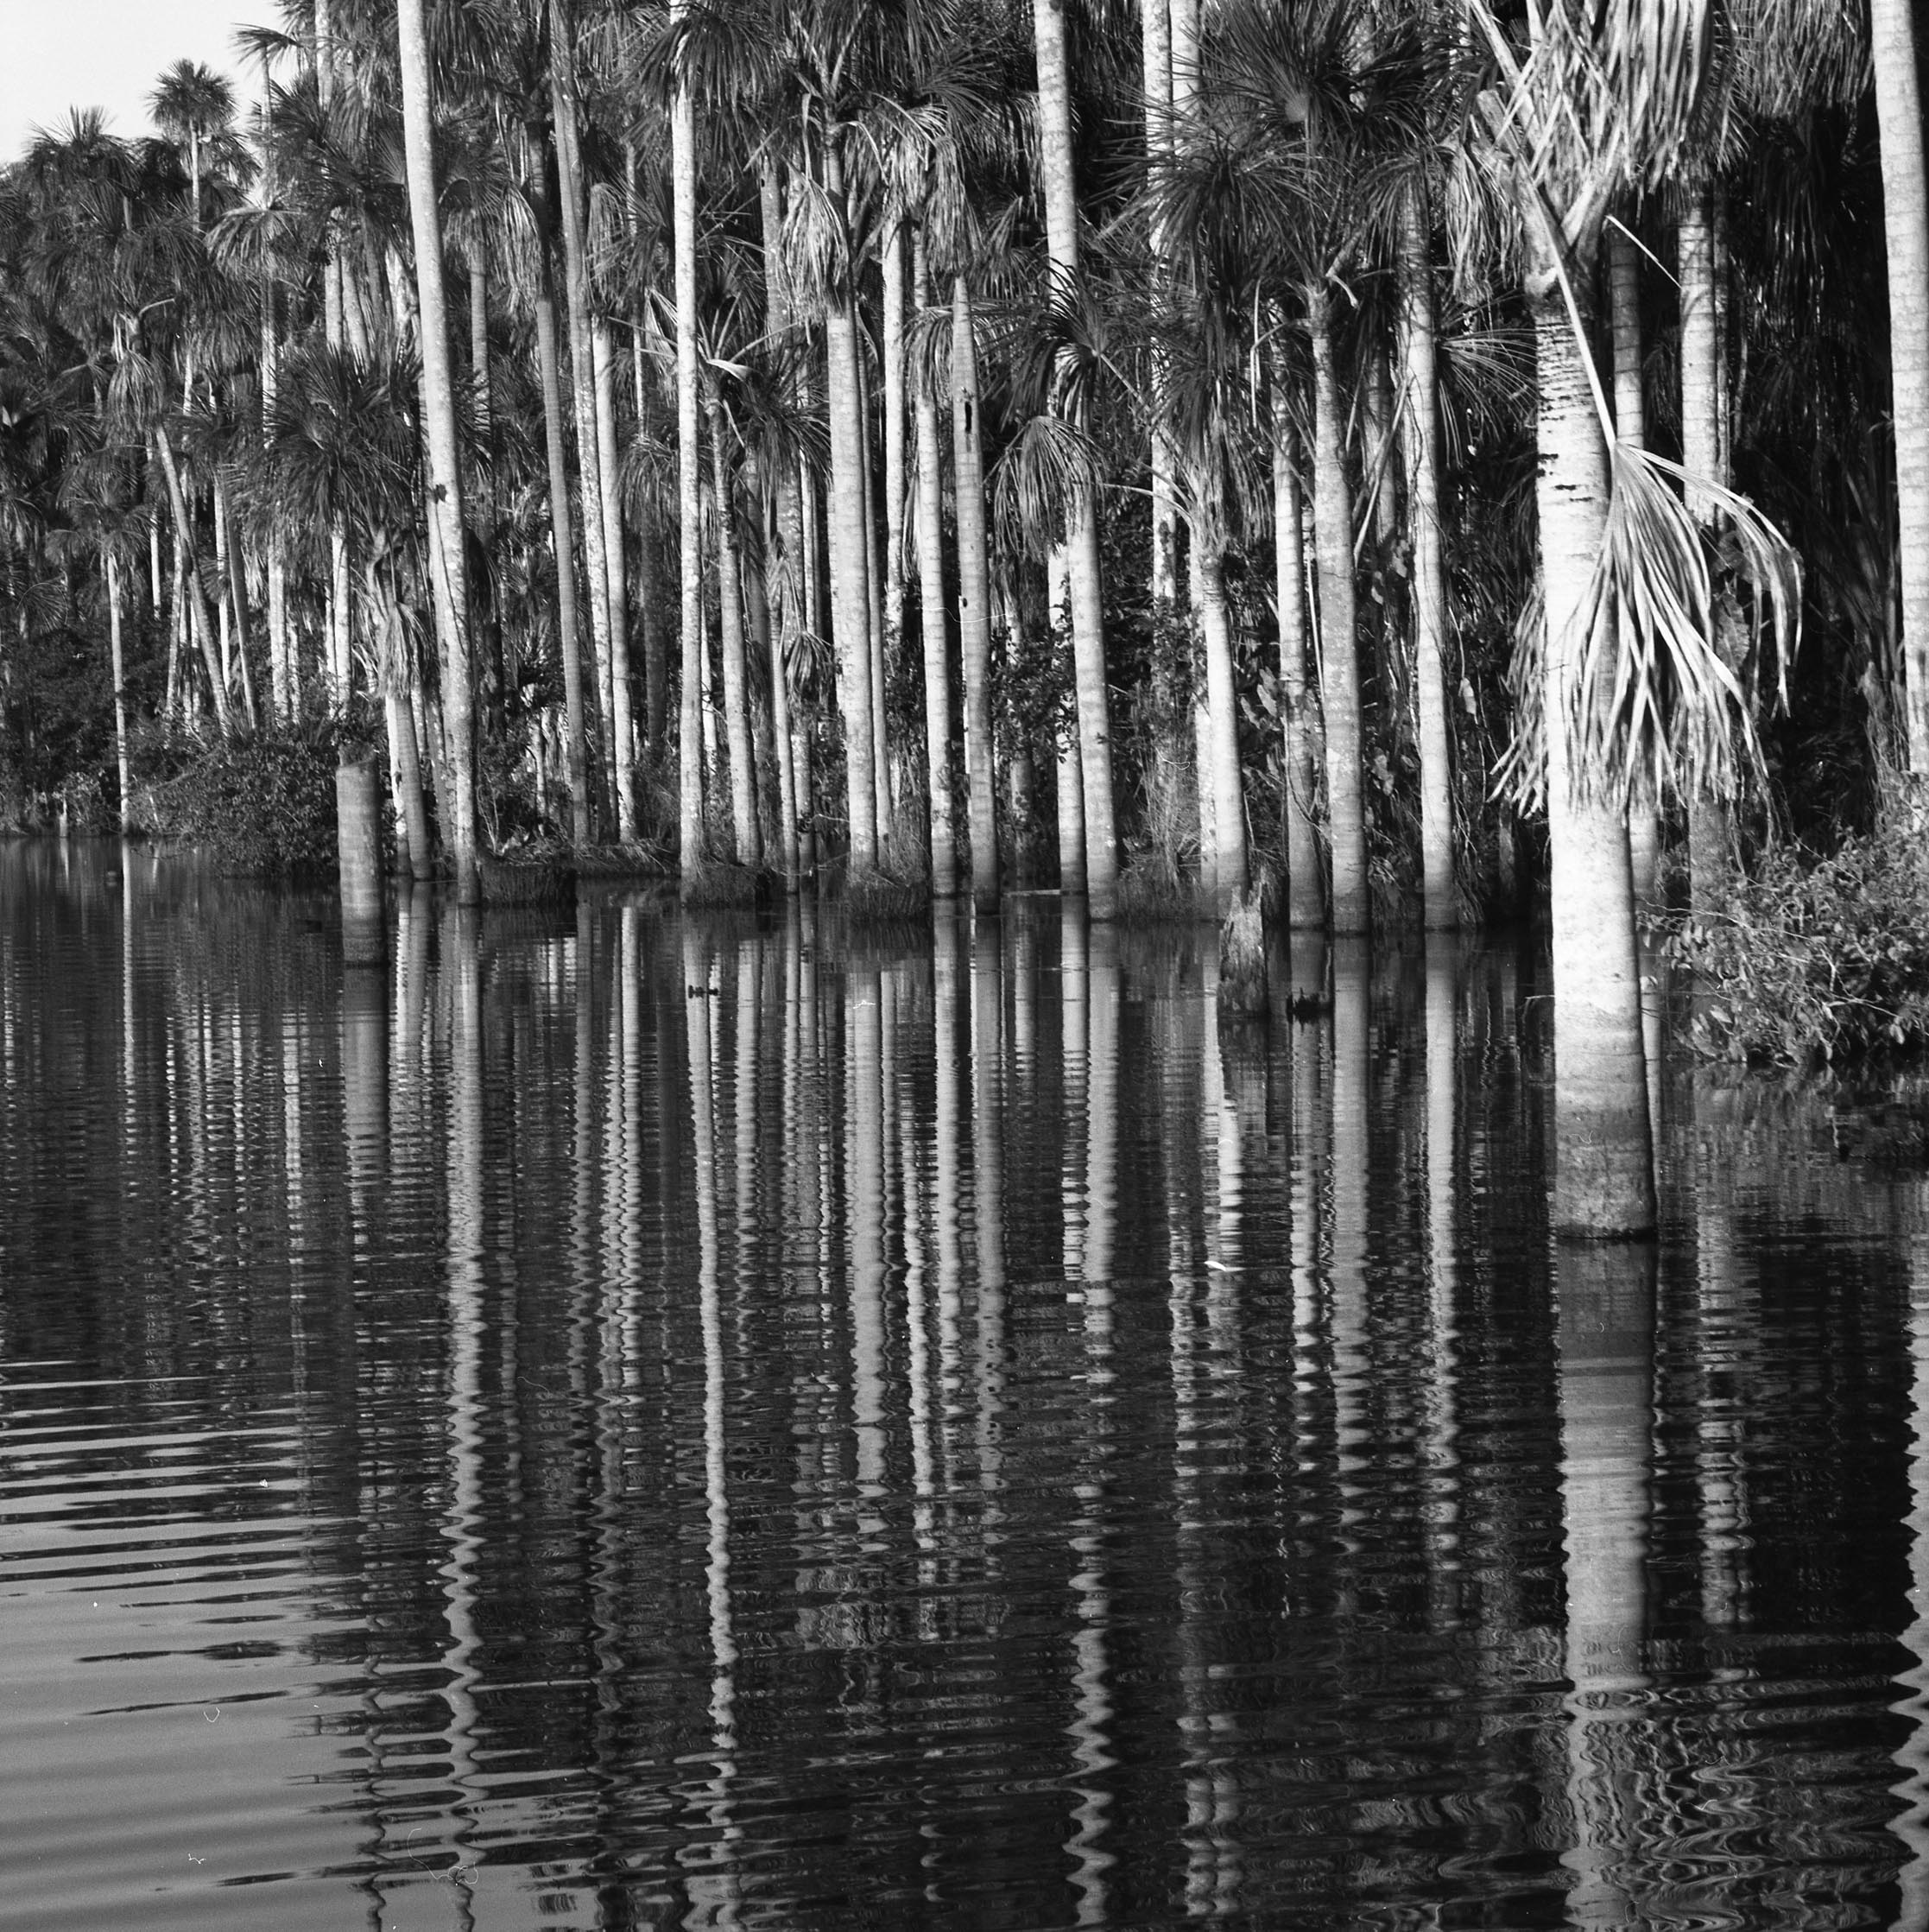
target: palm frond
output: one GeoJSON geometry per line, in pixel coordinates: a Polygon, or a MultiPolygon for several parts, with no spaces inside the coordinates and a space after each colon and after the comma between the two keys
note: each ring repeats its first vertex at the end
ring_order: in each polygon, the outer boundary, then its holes
{"type": "MultiPolygon", "coordinates": [[[[1766,774],[1755,718],[1756,696],[1786,703],[1787,672],[1799,643],[1802,604],[1800,562],[1790,545],[1744,496],[1691,474],[1679,463],[1616,440],[1610,449],[1612,490],[1603,547],[1575,619],[1582,641],[1576,677],[1560,697],[1571,773],[1591,794],[1624,805],[1644,773],[1660,789],[1730,799],[1766,774]],[[1745,654],[1724,646],[1744,622],[1727,586],[1745,586],[1752,605],[1754,642],[1771,675],[1751,680],[1745,654]],[[1692,485],[1723,523],[1719,550],[1690,513],[1683,493],[1692,485]]],[[[1508,678],[1516,700],[1516,732],[1496,773],[1495,792],[1528,809],[1546,802],[1545,628],[1536,593],[1516,632],[1516,656],[1508,678]]]]}

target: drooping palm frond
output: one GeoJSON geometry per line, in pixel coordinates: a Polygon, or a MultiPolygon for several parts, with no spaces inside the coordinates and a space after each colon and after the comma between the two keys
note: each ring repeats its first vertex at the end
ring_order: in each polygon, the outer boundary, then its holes
{"type": "MultiPolygon", "coordinates": [[[[1765,773],[1755,715],[1757,695],[1785,700],[1787,671],[1799,642],[1802,602],[1800,564],[1788,543],[1746,497],[1699,478],[1692,480],[1724,523],[1721,553],[1716,554],[1682,496],[1692,478],[1680,464],[1616,440],[1610,447],[1611,494],[1603,544],[1574,623],[1582,636],[1577,676],[1562,695],[1571,773],[1581,787],[1625,807],[1639,777],[1679,794],[1731,798],[1765,773]],[[1745,622],[1724,586],[1732,580],[1751,595],[1754,638],[1768,675],[1752,679],[1730,641],[1745,622]]],[[[1515,734],[1496,772],[1494,791],[1527,810],[1546,805],[1545,620],[1538,591],[1522,614],[1508,681],[1516,703],[1515,734]]]]}
{"type": "Polygon", "coordinates": [[[1104,449],[1086,430],[1061,415],[1042,413],[1027,417],[1002,453],[987,478],[987,494],[999,543],[1013,554],[1042,557],[1062,537],[1066,514],[1096,500],[1105,481],[1106,462],[1104,449]]]}

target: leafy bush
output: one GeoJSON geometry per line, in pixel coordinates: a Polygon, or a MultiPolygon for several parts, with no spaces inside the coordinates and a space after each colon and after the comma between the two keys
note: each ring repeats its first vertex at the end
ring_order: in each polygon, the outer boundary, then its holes
{"type": "Polygon", "coordinates": [[[1790,849],[1766,855],[1751,877],[1738,883],[1717,914],[1686,922],[1669,941],[1673,956],[1692,968],[1699,984],[1689,1035],[1695,1049],[1711,1057],[1794,1067],[1832,1063],[1884,1052],[1929,1048],[1929,862],[1907,838],[1876,834],[1852,838],[1835,854],[1817,863],[1790,849]]]}
{"type": "Polygon", "coordinates": [[[337,858],[335,770],[344,750],[353,758],[365,749],[360,734],[329,718],[294,726],[268,728],[250,737],[210,745],[155,789],[158,818],[166,830],[209,846],[225,871],[254,875],[282,876],[332,869],[337,858]]]}

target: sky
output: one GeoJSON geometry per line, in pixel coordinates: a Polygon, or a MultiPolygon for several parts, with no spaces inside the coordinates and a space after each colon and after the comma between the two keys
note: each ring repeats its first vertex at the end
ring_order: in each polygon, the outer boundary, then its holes
{"type": "Polygon", "coordinates": [[[183,57],[228,74],[243,101],[254,98],[257,84],[242,72],[232,43],[236,22],[279,25],[278,0],[0,0],[0,162],[17,158],[35,127],[64,125],[70,106],[99,106],[108,111],[110,131],[131,138],[152,130],[146,102],[161,73],[183,57]]]}

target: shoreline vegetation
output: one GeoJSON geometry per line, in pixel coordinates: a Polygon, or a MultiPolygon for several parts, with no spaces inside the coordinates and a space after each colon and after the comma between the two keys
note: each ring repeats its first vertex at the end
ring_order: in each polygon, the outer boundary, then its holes
{"type": "Polygon", "coordinates": [[[394,868],[473,903],[609,867],[664,877],[686,905],[755,906],[819,884],[862,921],[1060,885],[1104,921],[1202,915],[1225,922],[1225,968],[1249,987],[1269,928],[1445,930],[1547,909],[1561,1039],[1555,1105],[1577,1162],[1555,1205],[1565,1232],[1652,1226],[1637,928],[1678,881],[1672,950],[1700,979],[1699,1051],[1789,1065],[1920,1043],[1923,881],[1913,856],[1929,761],[1929,204],[1907,0],[1648,0],[1621,9],[1459,0],[300,0],[236,41],[262,73],[262,109],[241,116],[222,77],[184,61],[156,79],[155,139],[120,141],[85,109],[49,122],[0,179],[0,822],[209,836],[244,871],[325,867],[337,769],[370,765],[394,868]]]}

